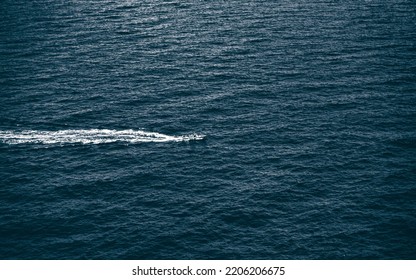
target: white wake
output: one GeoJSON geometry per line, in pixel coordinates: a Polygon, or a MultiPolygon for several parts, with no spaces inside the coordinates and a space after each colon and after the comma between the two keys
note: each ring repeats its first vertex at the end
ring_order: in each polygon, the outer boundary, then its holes
{"type": "Polygon", "coordinates": [[[130,143],[151,142],[177,142],[199,140],[203,140],[206,136],[199,134],[195,134],[179,136],[172,136],[154,132],[148,132],[140,130],[120,130],[98,129],[90,129],[88,130],[69,130],[47,131],[30,130],[18,131],[0,131],[0,141],[9,144],[28,144],[32,143],[37,144],[74,144],[78,143],[83,144],[98,144],[120,142],[130,143]]]}

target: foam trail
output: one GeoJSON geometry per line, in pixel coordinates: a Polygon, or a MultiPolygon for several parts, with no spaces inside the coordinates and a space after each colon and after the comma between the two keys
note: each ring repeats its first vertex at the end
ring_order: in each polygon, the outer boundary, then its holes
{"type": "Polygon", "coordinates": [[[172,136],[154,132],[148,132],[140,130],[120,130],[98,129],[90,129],[88,130],[70,130],[48,131],[29,130],[19,131],[0,131],[0,141],[4,143],[11,144],[74,144],[78,143],[85,144],[96,144],[120,142],[130,143],[151,142],[177,142],[197,140],[203,140],[206,136],[198,134],[195,134],[179,136],[172,136]]]}

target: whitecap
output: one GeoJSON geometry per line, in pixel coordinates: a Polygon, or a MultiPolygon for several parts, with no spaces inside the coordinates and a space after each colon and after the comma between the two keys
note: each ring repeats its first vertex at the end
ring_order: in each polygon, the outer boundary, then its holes
{"type": "Polygon", "coordinates": [[[149,132],[141,130],[121,130],[99,129],[90,129],[86,130],[80,129],[76,129],[72,130],[44,131],[37,130],[9,131],[0,131],[0,141],[9,144],[78,144],[98,144],[119,142],[130,143],[153,142],[178,142],[189,141],[202,140],[206,137],[201,134],[194,134],[178,136],[174,136],[153,132],[149,132]]]}

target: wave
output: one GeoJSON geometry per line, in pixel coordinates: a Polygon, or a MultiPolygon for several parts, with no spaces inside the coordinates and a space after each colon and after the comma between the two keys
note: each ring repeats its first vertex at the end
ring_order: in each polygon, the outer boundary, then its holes
{"type": "Polygon", "coordinates": [[[47,131],[30,130],[18,131],[0,131],[0,141],[7,144],[78,144],[98,144],[119,142],[130,143],[153,142],[178,142],[199,140],[203,140],[206,136],[199,134],[194,134],[179,136],[172,136],[154,132],[148,132],[140,130],[120,130],[98,129],[91,129],[87,130],[69,130],[47,131]]]}

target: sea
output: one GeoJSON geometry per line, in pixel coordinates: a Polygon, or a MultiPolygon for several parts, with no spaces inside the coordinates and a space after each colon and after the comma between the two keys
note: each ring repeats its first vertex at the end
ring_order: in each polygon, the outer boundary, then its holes
{"type": "Polygon", "coordinates": [[[0,260],[55,259],[163,260],[258,259],[356,260],[416,259],[416,2],[412,0],[140,0],[0,0],[0,260]]]}

